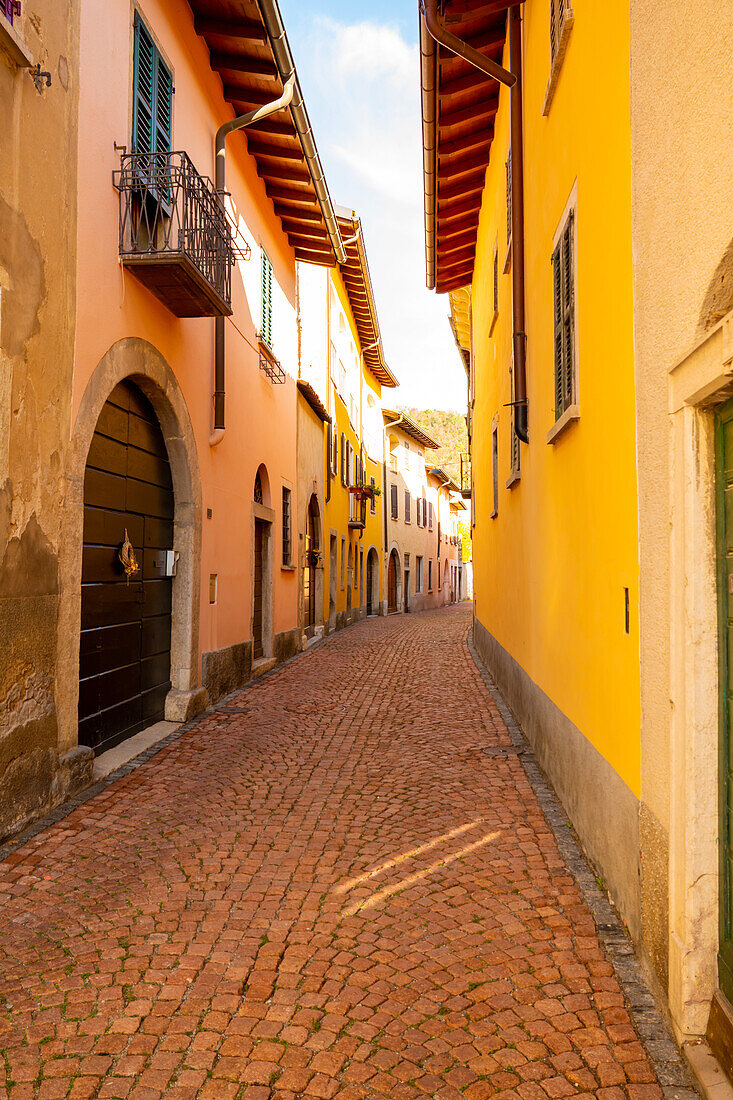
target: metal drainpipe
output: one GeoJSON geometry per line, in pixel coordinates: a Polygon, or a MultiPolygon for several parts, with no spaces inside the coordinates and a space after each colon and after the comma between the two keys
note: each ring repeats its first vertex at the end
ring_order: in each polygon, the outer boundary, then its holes
{"type": "Polygon", "coordinates": [[[525,290],[524,175],[523,152],[523,122],[521,17],[519,6],[515,6],[510,9],[508,17],[509,31],[508,35],[510,66],[516,80],[510,91],[511,137],[512,163],[511,174],[512,216],[512,277],[514,330],[513,337],[514,359],[514,432],[521,442],[528,443],[528,411],[526,369],[525,290]]]}
{"type": "MultiPolygon", "coordinates": [[[[438,12],[438,0],[422,0],[425,26],[431,36],[439,43],[487,75],[495,79],[510,89],[512,168],[511,188],[512,204],[512,242],[513,332],[515,403],[515,433],[522,442],[528,443],[528,412],[526,378],[526,343],[525,320],[523,141],[521,71],[521,17],[518,3],[511,7],[508,14],[510,71],[485,57],[446,29],[438,12]]],[[[433,214],[430,237],[433,253],[435,245],[434,227],[435,183],[433,174],[430,188],[426,181],[426,211],[430,204],[433,214]]],[[[435,88],[423,87],[423,110],[428,96],[435,88]]],[[[436,284],[432,258],[429,262],[429,277],[432,270],[432,287],[436,284]]],[[[430,171],[435,172],[434,160],[430,171]]]]}
{"type": "MultiPolygon", "coordinates": [[[[215,139],[215,187],[223,204],[225,202],[226,188],[226,138],[231,132],[245,128],[255,122],[268,117],[290,104],[296,79],[294,75],[286,82],[281,96],[269,103],[223,124],[217,131],[215,139]]],[[[215,320],[215,352],[214,425],[209,440],[210,446],[217,446],[223,439],[225,428],[225,317],[217,316],[215,320]]]]}

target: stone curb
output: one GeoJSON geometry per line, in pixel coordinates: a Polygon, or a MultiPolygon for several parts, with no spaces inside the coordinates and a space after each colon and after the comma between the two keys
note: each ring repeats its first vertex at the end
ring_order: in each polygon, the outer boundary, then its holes
{"type": "Polygon", "coordinates": [[[646,981],[631,940],[619,916],[608,898],[598,887],[594,873],[567,824],[567,815],[536,764],[530,747],[492,677],[483,664],[473,645],[473,632],[469,631],[467,641],[469,651],[486,687],[496,704],[514,747],[523,751],[518,756],[561,854],[577,883],[581,893],[593,916],[599,939],[615,971],[636,1030],[661,1086],[665,1100],[699,1100],[699,1094],[686,1063],[646,981]]]}

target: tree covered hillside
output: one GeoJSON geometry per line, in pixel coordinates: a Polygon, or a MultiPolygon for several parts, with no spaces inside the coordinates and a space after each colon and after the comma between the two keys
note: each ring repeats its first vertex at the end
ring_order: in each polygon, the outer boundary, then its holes
{"type": "Polygon", "coordinates": [[[422,410],[415,408],[406,407],[400,410],[412,419],[440,445],[440,450],[426,452],[425,458],[428,465],[440,466],[460,484],[460,454],[468,451],[467,429],[465,417],[458,413],[439,410],[422,410]]]}

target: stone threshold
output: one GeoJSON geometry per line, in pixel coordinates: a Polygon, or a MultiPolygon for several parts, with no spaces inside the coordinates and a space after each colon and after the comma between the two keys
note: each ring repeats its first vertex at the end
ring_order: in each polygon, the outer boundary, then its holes
{"type": "MultiPolygon", "coordinates": [[[[567,821],[567,814],[536,763],[532,749],[488,670],[473,646],[473,632],[469,631],[467,642],[469,651],[486,687],[496,704],[518,756],[562,857],[577,883],[582,896],[592,914],[600,943],[613,966],[635,1028],[659,1081],[665,1100],[698,1100],[700,1095],[696,1083],[649,986],[625,926],[609,899],[598,886],[595,875],[567,821]]],[[[718,1090],[708,1091],[695,1070],[695,1076],[704,1094],[712,1100],[733,1100],[733,1092],[726,1094],[718,1090]]]]}
{"type": "Polygon", "coordinates": [[[93,777],[94,781],[100,780],[137,757],[147,749],[161,741],[179,729],[180,723],[165,721],[160,721],[150,726],[96,757],[93,768],[93,777]]]}

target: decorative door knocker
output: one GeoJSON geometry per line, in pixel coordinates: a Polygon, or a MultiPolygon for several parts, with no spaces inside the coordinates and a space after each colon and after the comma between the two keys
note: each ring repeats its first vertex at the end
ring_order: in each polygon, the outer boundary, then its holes
{"type": "Polygon", "coordinates": [[[130,577],[139,571],[139,566],[136,559],[134,549],[129,539],[127,529],[125,529],[125,537],[121,547],[118,553],[118,557],[126,575],[128,586],[130,577]]]}

